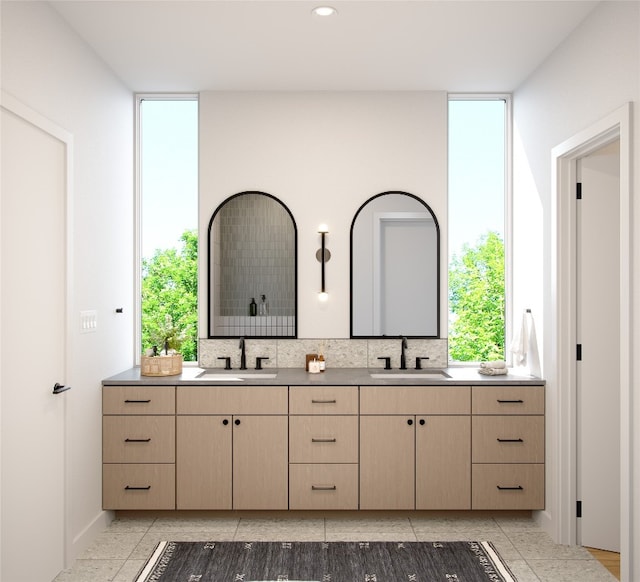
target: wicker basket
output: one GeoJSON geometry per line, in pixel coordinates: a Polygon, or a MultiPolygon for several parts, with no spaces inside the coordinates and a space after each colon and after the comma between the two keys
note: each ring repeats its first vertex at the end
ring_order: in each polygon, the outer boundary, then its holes
{"type": "Polygon", "coordinates": [[[183,359],[181,354],[175,355],[163,355],[150,357],[146,356],[141,356],[141,375],[146,376],[165,376],[180,375],[182,372],[182,367],[183,359]]]}

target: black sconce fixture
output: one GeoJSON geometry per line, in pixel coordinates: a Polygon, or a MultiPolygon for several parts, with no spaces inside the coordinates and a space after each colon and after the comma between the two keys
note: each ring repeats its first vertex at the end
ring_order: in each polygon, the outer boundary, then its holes
{"type": "Polygon", "coordinates": [[[328,227],[326,224],[322,224],[318,227],[318,231],[321,236],[321,248],[316,253],[316,258],[321,264],[321,289],[319,295],[319,300],[324,302],[328,300],[328,294],[326,290],[325,269],[325,264],[331,257],[331,253],[326,247],[326,243],[325,239],[328,232],[328,227]]]}

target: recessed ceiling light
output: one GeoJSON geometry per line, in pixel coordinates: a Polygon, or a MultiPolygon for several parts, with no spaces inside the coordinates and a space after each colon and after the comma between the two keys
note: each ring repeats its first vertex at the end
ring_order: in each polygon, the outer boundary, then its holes
{"type": "Polygon", "coordinates": [[[332,16],[336,14],[337,14],[337,10],[334,8],[330,6],[318,6],[312,10],[312,14],[319,16],[332,16]]]}

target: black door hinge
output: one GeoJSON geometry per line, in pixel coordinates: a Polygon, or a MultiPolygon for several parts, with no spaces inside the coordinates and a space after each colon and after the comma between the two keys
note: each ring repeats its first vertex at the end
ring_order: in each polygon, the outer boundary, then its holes
{"type": "Polygon", "coordinates": [[[578,182],[576,185],[576,195],[578,200],[581,200],[582,198],[582,183],[578,182]]]}
{"type": "Polygon", "coordinates": [[[582,516],[582,501],[577,501],[576,512],[576,516],[577,518],[581,518],[582,516]]]}
{"type": "Polygon", "coordinates": [[[577,344],[576,357],[578,362],[582,360],[582,344],[577,344]]]}

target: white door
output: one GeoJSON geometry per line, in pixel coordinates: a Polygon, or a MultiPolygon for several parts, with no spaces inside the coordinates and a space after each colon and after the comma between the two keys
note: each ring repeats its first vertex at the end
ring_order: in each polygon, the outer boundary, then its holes
{"type": "Polygon", "coordinates": [[[620,308],[620,238],[619,227],[620,163],[619,140],[577,161],[578,180],[582,185],[582,199],[577,201],[577,338],[582,347],[582,360],[577,362],[578,482],[577,499],[581,501],[582,517],[578,519],[578,544],[618,552],[620,548],[620,308]]]}
{"type": "Polygon", "coordinates": [[[437,310],[432,307],[437,304],[438,283],[433,273],[437,272],[437,260],[436,253],[421,252],[421,249],[435,249],[437,237],[434,223],[428,213],[406,213],[377,213],[374,229],[374,253],[373,272],[374,284],[373,309],[374,335],[387,335],[391,336],[408,335],[435,335],[437,330],[437,310]]]}
{"type": "Polygon", "coordinates": [[[66,147],[64,142],[3,107],[1,111],[1,140],[2,194],[0,211],[1,223],[1,394],[0,398],[1,430],[1,536],[0,579],[9,582],[50,582],[64,565],[64,526],[65,512],[64,489],[64,428],[65,400],[71,392],[53,395],[54,384],[65,382],[66,176],[66,147]]]}

